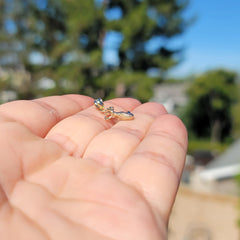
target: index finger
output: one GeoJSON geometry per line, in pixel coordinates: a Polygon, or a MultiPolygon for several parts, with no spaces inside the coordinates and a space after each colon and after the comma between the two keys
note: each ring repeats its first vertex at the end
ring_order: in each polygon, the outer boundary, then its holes
{"type": "Polygon", "coordinates": [[[93,103],[93,99],[89,97],[81,95],[77,95],[71,94],[72,95],[54,96],[46,97],[33,100],[20,100],[7,103],[0,105],[0,117],[2,117],[2,121],[11,121],[18,122],[24,125],[32,132],[38,136],[45,137],[49,131],[55,124],[63,119],[91,106],[93,103]]]}

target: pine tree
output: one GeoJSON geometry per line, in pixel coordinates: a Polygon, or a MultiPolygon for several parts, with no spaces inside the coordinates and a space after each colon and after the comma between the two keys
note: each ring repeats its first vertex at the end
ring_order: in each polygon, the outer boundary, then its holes
{"type": "Polygon", "coordinates": [[[187,24],[182,13],[187,6],[187,2],[183,0],[135,0],[131,1],[125,0],[101,0],[96,1],[62,0],[0,0],[2,12],[0,19],[0,46],[8,45],[7,49],[1,46],[0,51],[1,60],[0,64],[6,67],[23,68],[31,74],[30,83],[24,94],[20,94],[19,98],[30,98],[43,95],[69,93],[79,93],[97,97],[134,96],[146,102],[151,96],[153,85],[162,78],[150,78],[146,73],[152,69],[156,69],[163,74],[178,63],[178,56],[179,50],[168,48],[167,43],[171,38],[183,33],[187,24]],[[103,53],[109,48],[113,48],[118,55],[119,65],[103,61],[103,53]],[[118,42],[109,47],[106,40],[110,33],[114,33],[118,36],[118,42]],[[51,87],[43,87],[43,79],[52,81],[51,87]],[[155,41],[155,49],[149,50],[152,41],[155,41]]]}

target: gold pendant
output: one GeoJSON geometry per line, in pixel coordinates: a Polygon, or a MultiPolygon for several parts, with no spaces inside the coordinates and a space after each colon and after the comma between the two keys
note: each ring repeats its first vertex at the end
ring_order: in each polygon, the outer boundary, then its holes
{"type": "Polygon", "coordinates": [[[97,109],[105,115],[104,119],[107,120],[114,118],[121,120],[133,120],[134,118],[134,114],[129,111],[125,112],[124,111],[116,112],[112,106],[107,108],[104,107],[104,104],[102,99],[100,98],[94,100],[94,103],[97,109]]]}

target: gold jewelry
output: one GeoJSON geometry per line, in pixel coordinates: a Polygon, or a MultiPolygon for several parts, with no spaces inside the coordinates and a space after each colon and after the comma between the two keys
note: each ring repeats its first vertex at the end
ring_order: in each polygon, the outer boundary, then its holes
{"type": "Polygon", "coordinates": [[[120,120],[130,120],[134,119],[134,114],[129,111],[126,112],[122,111],[118,112],[114,111],[114,107],[110,106],[111,107],[105,108],[104,105],[103,100],[100,98],[94,100],[94,103],[97,109],[105,115],[104,119],[107,120],[114,118],[116,118],[120,120]]]}

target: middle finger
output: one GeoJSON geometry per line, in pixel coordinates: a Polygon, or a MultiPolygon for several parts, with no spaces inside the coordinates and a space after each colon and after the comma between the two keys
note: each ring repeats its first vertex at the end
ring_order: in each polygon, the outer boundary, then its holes
{"type": "Polygon", "coordinates": [[[106,131],[102,132],[92,140],[85,152],[83,156],[85,158],[92,159],[106,166],[113,168],[113,170],[118,170],[124,160],[131,154],[142,140],[146,134],[149,128],[156,117],[162,114],[166,114],[166,111],[162,105],[153,102],[149,102],[141,105],[134,110],[134,120],[126,121],[120,121],[115,125],[111,128],[106,131]]]}

